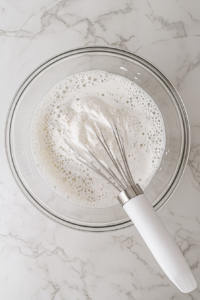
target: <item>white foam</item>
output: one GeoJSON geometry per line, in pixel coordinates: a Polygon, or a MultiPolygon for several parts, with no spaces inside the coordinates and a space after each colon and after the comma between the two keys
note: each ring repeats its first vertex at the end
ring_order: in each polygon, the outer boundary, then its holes
{"type": "Polygon", "coordinates": [[[39,104],[33,117],[30,136],[33,155],[37,170],[48,185],[61,196],[70,201],[80,205],[92,207],[104,207],[114,205],[118,203],[116,199],[117,191],[101,177],[77,160],[73,152],[67,145],[67,141],[87,158],[91,160],[84,148],[85,145],[101,159],[111,166],[110,161],[93,133],[92,127],[100,127],[109,141],[110,146],[115,152],[117,148],[111,133],[110,123],[115,122],[123,137],[130,167],[134,179],[143,189],[148,185],[160,164],[165,147],[165,133],[164,124],[161,113],[152,98],[133,82],[123,77],[102,71],[88,71],[67,77],[52,88],[39,104]]]}

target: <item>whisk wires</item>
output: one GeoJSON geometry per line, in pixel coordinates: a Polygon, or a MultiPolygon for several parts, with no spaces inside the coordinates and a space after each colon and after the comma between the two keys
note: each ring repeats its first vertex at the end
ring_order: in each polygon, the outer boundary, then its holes
{"type": "Polygon", "coordinates": [[[105,179],[111,184],[119,191],[125,190],[128,186],[135,185],[133,178],[130,171],[125,150],[123,139],[120,135],[116,125],[112,126],[111,124],[112,131],[114,136],[123,162],[123,167],[118,158],[117,159],[108,144],[104,135],[101,130],[97,126],[98,132],[99,130],[100,136],[93,127],[93,131],[98,140],[111,160],[117,171],[118,176],[114,173],[110,167],[103,163],[89,150],[87,146],[85,147],[90,155],[97,163],[107,174],[107,176],[103,173],[102,173],[101,169],[97,169],[92,162],[90,162],[86,159],[75,149],[65,140],[68,145],[78,156],[77,160],[79,161],[97,173],[103,178],[105,179]]]}

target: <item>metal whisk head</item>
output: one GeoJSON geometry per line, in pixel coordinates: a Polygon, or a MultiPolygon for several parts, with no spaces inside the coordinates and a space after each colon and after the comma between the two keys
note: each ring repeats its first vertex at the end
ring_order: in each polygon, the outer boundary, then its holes
{"type": "Polygon", "coordinates": [[[85,145],[85,147],[89,153],[95,160],[100,167],[105,171],[106,175],[100,170],[95,167],[94,164],[85,159],[83,156],[66,141],[68,145],[78,156],[77,160],[84,164],[97,173],[103,178],[107,180],[111,184],[120,192],[126,189],[131,186],[136,186],[132,176],[128,163],[123,140],[115,124],[114,126],[111,126],[112,130],[114,136],[121,156],[123,163],[120,162],[115,156],[108,144],[102,131],[98,127],[99,135],[94,128],[93,130],[95,135],[107,154],[111,160],[117,171],[117,175],[107,166],[102,163],[85,145]]]}

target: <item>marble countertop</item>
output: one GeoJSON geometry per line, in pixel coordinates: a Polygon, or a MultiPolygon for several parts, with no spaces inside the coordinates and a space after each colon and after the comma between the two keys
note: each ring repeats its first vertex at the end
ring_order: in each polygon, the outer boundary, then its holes
{"type": "Polygon", "coordinates": [[[30,1],[0,0],[0,96],[1,100],[0,119],[0,156],[1,160],[0,177],[0,300],[7,300],[114,300],[200,300],[200,100],[199,96],[200,88],[200,1],[172,0],[167,1],[151,0],[103,0],[99,1],[85,0],[44,0],[30,1]],[[158,265],[133,226],[123,230],[104,233],[86,233],[73,230],[59,224],[48,218],[35,208],[24,196],[15,182],[9,169],[6,157],[4,142],[4,130],[8,108],[17,89],[29,73],[45,60],[61,52],[86,45],[110,45],[131,51],[149,60],[165,73],[179,91],[188,112],[192,135],[190,156],[185,173],[175,193],[164,207],[159,211],[159,215],[181,249],[188,262],[199,285],[197,289],[190,294],[182,294],[169,280],[158,265]]]}

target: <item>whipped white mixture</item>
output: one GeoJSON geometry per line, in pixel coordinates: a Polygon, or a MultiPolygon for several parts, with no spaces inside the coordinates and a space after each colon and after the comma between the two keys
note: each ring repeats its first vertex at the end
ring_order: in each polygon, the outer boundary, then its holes
{"type": "Polygon", "coordinates": [[[116,172],[110,160],[94,134],[93,128],[100,128],[108,141],[113,152],[120,157],[111,129],[111,124],[116,124],[123,138],[130,168],[134,179],[144,189],[148,185],[160,164],[165,147],[165,133],[164,124],[161,113],[152,98],[133,82],[123,77],[102,71],[89,71],[73,75],[56,84],[40,102],[33,117],[30,138],[32,151],[37,170],[49,187],[67,200],[82,206],[97,207],[111,206],[118,203],[116,197],[118,193],[115,188],[93,171],[76,159],[77,155],[69,148],[68,143],[86,158],[95,164],[95,160],[90,156],[85,148],[86,145],[96,156],[107,164],[116,172]]]}

